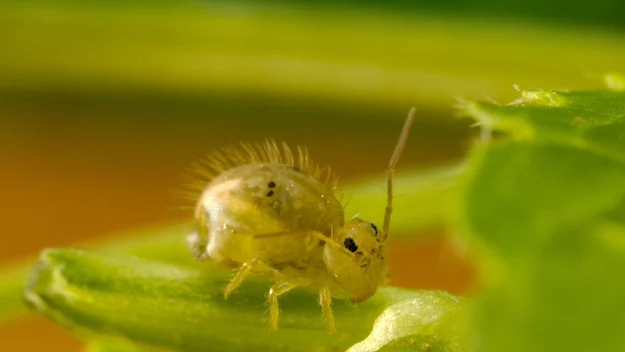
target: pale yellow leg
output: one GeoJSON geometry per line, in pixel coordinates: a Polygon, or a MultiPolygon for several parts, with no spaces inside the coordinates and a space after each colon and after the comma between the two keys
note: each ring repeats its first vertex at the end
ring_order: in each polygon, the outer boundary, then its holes
{"type": "Polygon", "coordinates": [[[281,280],[282,276],[280,272],[269,265],[259,260],[254,259],[249,262],[244,263],[239,270],[235,276],[229,283],[224,290],[224,296],[227,298],[235,289],[241,285],[244,280],[248,277],[250,273],[254,272],[260,274],[270,275],[277,281],[281,280]]]}
{"type": "Polygon", "coordinates": [[[336,333],[336,328],[332,310],[331,305],[332,300],[331,296],[331,292],[328,287],[324,287],[319,290],[319,302],[321,306],[323,315],[326,321],[327,326],[330,334],[336,333]]]}
{"type": "Polygon", "coordinates": [[[271,287],[269,294],[270,319],[270,327],[273,331],[278,329],[278,319],[279,313],[278,296],[279,296],[301,285],[296,284],[288,282],[282,282],[271,287]]]}

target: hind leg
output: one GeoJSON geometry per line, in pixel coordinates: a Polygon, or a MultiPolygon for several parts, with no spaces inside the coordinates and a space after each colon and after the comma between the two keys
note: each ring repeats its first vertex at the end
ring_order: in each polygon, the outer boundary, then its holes
{"type": "MultiPolygon", "coordinates": [[[[270,321],[270,327],[273,331],[278,329],[278,324],[279,310],[278,297],[283,294],[295,288],[305,286],[307,285],[303,282],[287,282],[276,283],[269,291],[270,321]]],[[[331,307],[331,290],[327,287],[322,287],[319,291],[319,302],[321,306],[323,315],[326,321],[329,333],[332,334],[336,333],[336,328],[332,310],[331,307]]]]}
{"type": "Polygon", "coordinates": [[[280,272],[269,265],[259,260],[253,259],[252,260],[243,264],[233,279],[229,283],[224,290],[224,295],[226,298],[238,287],[242,284],[242,283],[252,272],[263,275],[271,275],[275,281],[279,281],[282,279],[282,275],[280,272]]]}
{"type": "Polygon", "coordinates": [[[270,327],[273,331],[278,329],[278,319],[279,313],[278,296],[279,296],[297,287],[301,286],[300,284],[291,282],[281,282],[271,287],[268,298],[270,310],[270,327]]]}

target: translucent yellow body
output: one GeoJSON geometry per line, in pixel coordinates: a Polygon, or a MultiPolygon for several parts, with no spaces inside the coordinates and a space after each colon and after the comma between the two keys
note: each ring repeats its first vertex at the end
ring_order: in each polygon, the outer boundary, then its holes
{"type": "Polygon", "coordinates": [[[274,142],[257,145],[242,144],[241,147],[214,152],[196,171],[208,177],[208,182],[201,185],[201,192],[195,208],[196,231],[188,237],[190,249],[199,260],[210,258],[222,264],[240,269],[224,291],[226,298],[252,273],[274,277],[274,285],[269,289],[270,327],[276,329],[278,325],[278,296],[295,288],[305,286],[317,288],[319,295],[319,302],[330,333],[336,330],[331,308],[331,297],[343,295],[356,303],[366,300],[376,292],[378,285],[386,280],[385,244],[390,222],[392,191],[392,175],[414,116],[414,108],[409,115],[389,167],[388,198],[384,225],[381,231],[372,223],[358,219],[345,220],[343,208],[334,195],[334,183],[329,169],[325,172],[311,162],[305,149],[299,148],[297,158],[286,145],[279,146],[274,142]]]}
{"type": "Polygon", "coordinates": [[[204,248],[198,250],[201,256],[204,250],[206,255],[224,264],[236,267],[255,259],[279,269],[286,264],[297,266],[308,260],[311,252],[322,244],[319,239],[309,236],[280,236],[258,239],[253,235],[283,233],[296,231],[311,230],[330,236],[332,230],[341,228],[344,221],[343,208],[327,185],[315,179],[307,173],[292,166],[266,163],[242,165],[224,172],[207,185],[199,200],[196,211],[196,216],[202,228],[198,242],[204,248]]]}

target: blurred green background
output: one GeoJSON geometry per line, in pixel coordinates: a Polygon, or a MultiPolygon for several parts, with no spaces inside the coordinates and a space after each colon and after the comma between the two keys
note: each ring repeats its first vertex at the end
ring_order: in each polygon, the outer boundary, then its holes
{"type": "MultiPolygon", "coordinates": [[[[190,215],[180,210],[181,201],[172,197],[188,164],[216,147],[242,140],[256,141],[269,137],[307,146],[319,163],[332,165],[345,183],[368,176],[381,177],[408,108],[414,104],[419,109],[418,120],[400,168],[424,169],[460,160],[479,132],[453,114],[456,97],[486,98],[507,103],[518,95],[512,84],[525,88],[591,89],[603,86],[600,77],[606,72],[625,71],[624,3],[614,0],[588,2],[528,1],[283,1],[6,1],[0,2],[0,182],[2,230],[0,260],[8,264],[36,254],[42,248],[69,244],[135,226],[185,219],[190,215]]],[[[410,245],[403,243],[391,249],[396,285],[465,292],[472,281],[468,263],[455,257],[435,228],[410,245]]],[[[0,328],[0,342],[10,350],[79,350],[79,343],[38,317],[0,328]]]]}

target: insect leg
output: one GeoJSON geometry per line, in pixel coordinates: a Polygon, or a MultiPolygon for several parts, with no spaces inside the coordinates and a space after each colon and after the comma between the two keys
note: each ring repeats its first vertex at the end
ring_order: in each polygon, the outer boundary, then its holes
{"type": "Polygon", "coordinates": [[[253,259],[249,262],[243,263],[235,276],[228,284],[224,290],[224,296],[227,298],[237,287],[241,285],[244,280],[248,277],[250,273],[254,272],[259,274],[270,275],[272,276],[274,280],[278,281],[282,279],[282,275],[280,272],[269,265],[257,259],[253,259]]]}
{"type": "Polygon", "coordinates": [[[326,286],[327,287],[322,287],[319,291],[319,303],[322,309],[322,313],[326,321],[328,329],[330,334],[336,333],[336,328],[333,314],[331,306],[332,301],[330,288],[326,286]]]}
{"type": "Polygon", "coordinates": [[[395,168],[405,145],[409,132],[414,120],[416,110],[413,106],[410,110],[407,118],[402,129],[402,131],[397,144],[390,161],[388,169],[387,184],[387,203],[384,220],[383,232],[380,239],[382,243],[387,239],[389,231],[392,208],[392,201],[393,195],[392,191],[393,181],[393,177],[395,172],[395,168]]]}
{"type": "Polygon", "coordinates": [[[283,282],[275,285],[270,288],[268,298],[270,310],[270,327],[273,331],[278,329],[278,319],[279,313],[278,296],[279,296],[301,285],[290,282],[283,282]]]}

